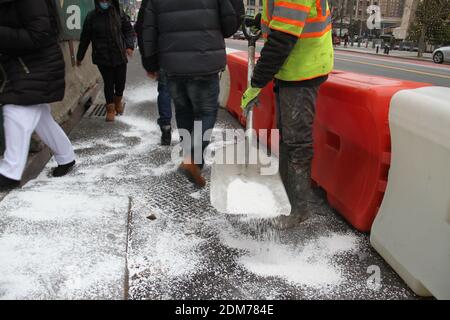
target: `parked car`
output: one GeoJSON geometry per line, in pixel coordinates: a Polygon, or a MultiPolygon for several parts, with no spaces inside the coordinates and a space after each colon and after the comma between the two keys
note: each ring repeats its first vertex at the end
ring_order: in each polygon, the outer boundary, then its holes
{"type": "Polygon", "coordinates": [[[238,30],[232,37],[233,39],[237,39],[244,40],[246,39],[244,34],[242,30],[238,30]]]}
{"type": "Polygon", "coordinates": [[[432,56],[434,62],[439,64],[445,62],[450,62],[450,46],[445,46],[447,47],[441,47],[437,49],[434,51],[432,56]]]}

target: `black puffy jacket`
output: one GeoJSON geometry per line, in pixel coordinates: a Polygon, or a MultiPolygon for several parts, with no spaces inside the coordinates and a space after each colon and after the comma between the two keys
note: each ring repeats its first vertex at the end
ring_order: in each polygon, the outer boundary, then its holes
{"type": "Polygon", "coordinates": [[[243,0],[143,0],[136,25],[136,30],[138,34],[138,41],[145,69],[150,72],[158,71],[160,67],[166,71],[170,77],[207,75],[219,72],[225,68],[226,62],[226,55],[224,38],[228,37],[235,33],[239,27],[244,13],[243,0]]]}
{"type": "Polygon", "coordinates": [[[118,0],[112,0],[113,6],[107,11],[100,9],[98,0],[95,0],[96,9],[90,12],[87,16],[84,23],[77,55],[77,60],[82,61],[91,42],[92,42],[92,58],[94,64],[108,66],[117,66],[128,62],[126,54],[126,49],[134,49],[135,45],[135,33],[129,19],[120,8],[118,0]]]}
{"type": "Polygon", "coordinates": [[[57,41],[56,32],[51,26],[49,11],[45,0],[0,0],[0,63],[5,71],[7,78],[6,86],[0,95],[0,104],[32,105],[59,101],[63,99],[65,91],[65,65],[62,53],[57,41]]]}

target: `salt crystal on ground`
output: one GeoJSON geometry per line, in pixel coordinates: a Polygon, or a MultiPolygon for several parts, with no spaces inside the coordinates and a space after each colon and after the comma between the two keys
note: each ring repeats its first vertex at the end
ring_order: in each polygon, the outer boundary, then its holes
{"type": "Polygon", "coordinates": [[[131,105],[135,105],[141,103],[146,103],[155,102],[158,96],[157,87],[157,81],[147,81],[140,83],[127,91],[127,102],[131,104],[131,105]]]}
{"type": "Polygon", "coordinates": [[[178,164],[171,161],[166,163],[165,163],[157,167],[145,168],[144,171],[149,171],[149,175],[150,174],[153,176],[162,176],[170,173],[176,171],[179,165],[180,164],[178,164]]]}
{"type": "Polygon", "coordinates": [[[241,180],[243,179],[236,179],[229,185],[227,193],[227,213],[232,214],[248,214],[257,215],[261,217],[273,217],[277,215],[277,211],[276,202],[272,192],[269,187],[257,183],[241,180]]]}
{"type": "Polygon", "coordinates": [[[222,231],[222,242],[228,246],[236,249],[243,250],[244,254],[239,258],[237,262],[249,271],[259,276],[266,277],[279,277],[293,284],[321,290],[331,290],[343,283],[346,279],[340,266],[333,262],[336,256],[343,255],[357,251],[359,247],[358,238],[354,235],[335,233],[309,240],[302,246],[295,247],[271,241],[257,241],[253,239],[247,238],[240,234],[233,236],[226,232],[222,231]]]}
{"type": "Polygon", "coordinates": [[[196,191],[198,192],[191,193],[190,196],[191,197],[198,200],[199,199],[201,199],[202,193],[201,195],[201,191],[196,191]]]}
{"type": "Polygon", "coordinates": [[[73,193],[69,194],[54,190],[50,192],[40,192],[27,189],[10,193],[0,205],[0,225],[3,226],[0,236],[0,299],[117,299],[123,297],[123,281],[125,273],[126,247],[127,234],[126,227],[128,215],[129,201],[127,197],[111,196],[104,196],[96,194],[73,193]]]}

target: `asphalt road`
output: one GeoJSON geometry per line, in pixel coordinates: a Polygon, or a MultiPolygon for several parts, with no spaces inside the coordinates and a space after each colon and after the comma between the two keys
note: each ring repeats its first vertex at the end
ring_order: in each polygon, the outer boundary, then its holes
{"type": "MultiPolygon", "coordinates": [[[[438,65],[431,62],[410,60],[399,58],[356,53],[347,51],[335,50],[335,69],[340,70],[399,79],[413,81],[430,83],[434,85],[450,87],[450,65],[446,64],[438,65]]],[[[227,47],[239,50],[247,50],[247,42],[242,40],[227,40],[227,47]]],[[[258,51],[262,48],[258,43],[258,51]]]]}

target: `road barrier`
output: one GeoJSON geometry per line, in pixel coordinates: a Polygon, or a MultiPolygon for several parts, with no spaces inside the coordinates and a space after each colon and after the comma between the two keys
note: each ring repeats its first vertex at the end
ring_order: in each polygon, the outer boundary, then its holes
{"type": "Polygon", "coordinates": [[[414,291],[417,295],[426,296],[432,295],[441,299],[450,299],[450,117],[450,88],[428,87],[412,90],[405,90],[397,93],[392,100],[389,118],[392,138],[392,160],[387,191],[378,215],[372,228],[371,242],[374,247],[414,291]]]}
{"type": "Polygon", "coordinates": [[[370,231],[374,219],[380,206],[386,189],[391,155],[390,133],[388,119],[389,106],[392,96],[401,90],[426,86],[427,84],[378,77],[347,72],[335,71],[330,76],[328,81],[321,87],[318,98],[314,130],[314,156],[312,166],[312,180],[326,191],[329,204],[339,212],[357,229],[364,232],[370,231]]]}

